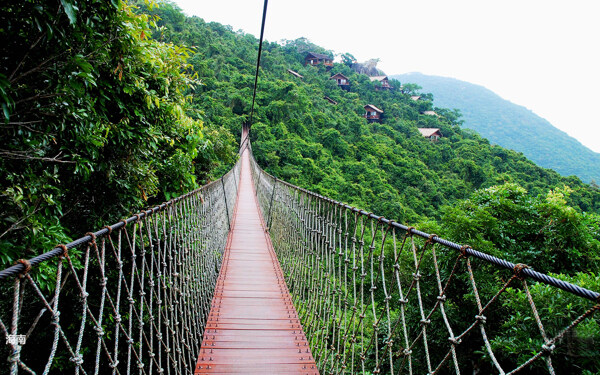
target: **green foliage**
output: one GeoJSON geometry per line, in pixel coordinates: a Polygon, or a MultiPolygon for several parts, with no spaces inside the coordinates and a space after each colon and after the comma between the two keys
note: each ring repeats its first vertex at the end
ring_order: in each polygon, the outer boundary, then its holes
{"type": "Polygon", "coordinates": [[[567,188],[559,188],[534,197],[527,194],[526,190],[513,182],[478,191],[469,199],[465,200],[454,206],[445,207],[442,222],[446,233],[449,237],[483,251],[515,263],[525,263],[543,272],[571,273],[598,269],[600,265],[600,238],[597,231],[599,218],[597,214],[581,213],[566,203],[571,190],[567,188]]]}
{"type": "Polygon", "coordinates": [[[3,63],[0,69],[0,96],[4,117],[0,134],[0,206],[0,245],[2,249],[2,266],[10,265],[15,259],[37,255],[94,227],[124,216],[132,211],[190,190],[211,176],[215,168],[233,159],[233,141],[223,132],[219,133],[212,129],[203,131],[200,116],[191,112],[189,93],[200,83],[190,73],[192,68],[187,62],[191,49],[150,39],[156,28],[156,18],[134,12],[135,8],[123,2],[49,0],[44,1],[5,1],[0,7],[2,26],[0,53],[3,63]],[[223,142],[229,144],[215,151],[213,144],[223,142]]]}

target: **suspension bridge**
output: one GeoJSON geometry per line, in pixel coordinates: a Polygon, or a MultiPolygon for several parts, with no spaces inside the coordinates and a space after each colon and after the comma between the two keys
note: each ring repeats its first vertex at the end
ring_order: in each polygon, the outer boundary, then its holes
{"type": "MultiPolygon", "coordinates": [[[[0,346],[0,374],[10,374],[359,374],[447,374],[581,373],[578,351],[597,351],[597,343],[577,337],[577,326],[589,323],[600,308],[600,294],[536,271],[526,265],[513,263],[325,197],[277,179],[260,168],[253,157],[247,125],[242,132],[239,160],[227,174],[199,189],[92,232],[31,259],[22,259],[0,273],[0,332],[7,338],[0,346]],[[558,325],[546,317],[534,289],[565,301],[574,316],[558,325]],[[506,350],[506,331],[511,329],[528,334],[523,351],[517,356],[506,350]],[[520,316],[519,327],[510,327],[512,316],[520,316]]],[[[252,124],[267,5],[265,0],[250,120],[252,124]]]]}
{"type": "Polygon", "coordinates": [[[255,162],[245,129],[238,163],[220,179],[190,193],[127,218],[32,259],[19,261],[13,266],[0,272],[1,292],[0,329],[6,340],[0,354],[0,373],[151,374],[224,374],[228,373],[369,374],[473,373],[473,355],[483,359],[490,373],[509,374],[543,368],[548,373],[557,373],[552,359],[572,343],[574,329],[600,309],[598,293],[398,223],[299,188],[265,173],[255,162]],[[516,362],[494,344],[500,322],[506,321],[506,300],[515,296],[506,291],[515,287],[527,296],[520,312],[529,314],[529,326],[537,332],[524,358],[516,362]],[[578,297],[580,314],[565,326],[547,328],[530,291],[532,283],[578,297]],[[478,286],[478,280],[491,272],[497,273],[497,283],[478,286]],[[477,354],[462,349],[477,346],[477,354]]]}

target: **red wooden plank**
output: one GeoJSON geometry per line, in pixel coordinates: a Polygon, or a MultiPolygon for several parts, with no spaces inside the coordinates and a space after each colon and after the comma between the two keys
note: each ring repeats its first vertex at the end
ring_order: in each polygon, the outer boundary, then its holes
{"type": "Polygon", "coordinates": [[[203,339],[195,370],[195,374],[319,374],[293,304],[279,264],[274,253],[259,210],[251,178],[248,153],[244,152],[232,228],[230,232],[203,339]]]}

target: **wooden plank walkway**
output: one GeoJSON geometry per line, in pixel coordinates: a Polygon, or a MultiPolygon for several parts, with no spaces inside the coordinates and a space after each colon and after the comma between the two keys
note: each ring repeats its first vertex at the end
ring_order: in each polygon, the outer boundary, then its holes
{"type": "Polygon", "coordinates": [[[217,283],[199,356],[194,374],[319,374],[316,365],[289,294],[282,272],[260,213],[251,175],[248,151],[242,153],[242,165],[236,207],[222,265],[217,283]]]}

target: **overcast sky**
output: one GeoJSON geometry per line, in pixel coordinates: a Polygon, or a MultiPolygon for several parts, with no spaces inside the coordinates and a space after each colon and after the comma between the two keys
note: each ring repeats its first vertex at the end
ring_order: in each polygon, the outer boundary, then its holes
{"type": "MultiPolygon", "coordinates": [[[[275,41],[305,37],[314,43],[337,53],[351,52],[359,61],[380,58],[378,67],[389,75],[413,72],[451,77],[484,86],[511,102],[527,107],[596,152],[600,152],[600,118],[598,108],[600,100],[600,1],[596,0],[411,0],[343,0],[271,0],[268,7],[265,40],[275,41]]],[[[185,13],[229,25],[235,30],[241,30],[259,37],[263,0],[175,0],[185,13]]]]}

